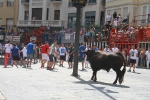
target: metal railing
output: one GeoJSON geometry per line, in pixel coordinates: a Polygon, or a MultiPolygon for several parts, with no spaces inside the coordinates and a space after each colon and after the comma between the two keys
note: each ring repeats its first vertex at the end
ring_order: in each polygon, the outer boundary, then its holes
{"type": "Polygon", "coordinates": [[[21,3],[29,3],[29,0],[21,0],[21,3]]]}
{"type": "Polygon", "coordinates": [[[17,26],[33,26],[38,27],[42,25],[46,25],[57,26],[63,26],[63,21],[59,20],[54,21],[40,20],[20,20],[17,22],[17,26]]]}

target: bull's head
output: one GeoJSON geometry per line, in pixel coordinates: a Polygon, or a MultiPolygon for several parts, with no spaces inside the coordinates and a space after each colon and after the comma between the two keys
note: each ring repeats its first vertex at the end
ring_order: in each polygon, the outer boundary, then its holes
{"type": "Polygon", "coordinates": [[[90,62],[93,55],[94,55],[95,51],[96,50],[89,50],[82,52],[87,55],[87,61],[89,61],[90,62]]]}

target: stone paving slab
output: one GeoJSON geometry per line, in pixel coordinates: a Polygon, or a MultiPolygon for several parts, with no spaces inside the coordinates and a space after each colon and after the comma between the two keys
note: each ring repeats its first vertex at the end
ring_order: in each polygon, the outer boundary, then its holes
{"type": "Polygon", "coordinates": [[[4,68],[0,64],[0,90],[3,94],[5,96],[6,100],[150,100],[150,70],[144,69],[136,69],[136,73],[128,72],[126,72],[125,76],[125,80],[122,85],[114,85],[112,84],[115,79],[116,75],[114,71],[112,69],[108,74],[107,72],[102,70],[97,73],[97,81],[99,82],[94,82],[90,80],[92,74],[92,70],[90,69],[85,70],[87,71],[81,71],[81,64],[79,64],[79,73],[80,77],[75,77],[71,76],[72,70],[73,69],[67,69],[68,65],[65,61],[65,68],[60,67],[59,68],[57,64],[55,71],[49,71],[45,69],[40,69],[40,64],[36,64],[32,65],[32,69],[27,69],[21,68],[17,69],[16,67],[10,68],[4,68]]]}

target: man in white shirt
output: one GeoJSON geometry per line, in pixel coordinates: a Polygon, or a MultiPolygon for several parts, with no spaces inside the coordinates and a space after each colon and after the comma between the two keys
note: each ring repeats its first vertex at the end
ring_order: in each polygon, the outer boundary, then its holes
{"type": "Polygon", "coordinates": [[[149,66],[150,62],[150,47],[147,52],[146,50],[146,55],[147,65],[147,69],[150,68],[149,66]]]}
{"type": "Polygon", "coordinates": [[[130,57],[130,67],[128,71],[129,72],[131,72],[131,67],[133,67],[133,72],[135,72],[135,69],[136,59],[138,55],[138,51],[136,50],[134,45],[133,45],[131,50],[129,51],[130,57]]]}
{"type": "Polygon", "coordinates": [[[116,53],[120,51],[119,50],[116,46],[115,44],[113,48],[112,47],[112,52],[116,53]]]}
{"type": "Polygon", "coordinates": [[[21,51],[23,55],[22,61],[24,66],[23,68],[26,68],[26,64],[25,61],[27,58],[27,50],[24,44],[22,44],[22,50],[21,51]]]}
{"type": "Polygon", "coordinates": [[[6,68],[8,64],[8,58],[10,57],[10,53],[12,48],[12,43],[11,45],[9,40],[7,44],[5,44],[5,55],[4,64],[4,68],[6,68]]]}
{"type": "Polygon", "coordinates": [[[60,66],[59,64],[60,68],[62,66],[63,68],[63,64],[66,58],[65,59],[66,55],[66,47],[65,49],[64,44],[62,44],[62,45],[59,49],[60,61],[60,66]]]}
{"type": "Polygon", "coordinates": [[[103,51],[107,53],[111,52],[110,48],[109,48],[107,44],[103,51]]]}

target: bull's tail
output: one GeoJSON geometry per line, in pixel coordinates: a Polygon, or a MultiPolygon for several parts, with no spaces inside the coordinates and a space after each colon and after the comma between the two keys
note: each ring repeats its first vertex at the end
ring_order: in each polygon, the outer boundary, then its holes
{"type": "Polygon", "coordinates": [[[122,59],[124,63],[124,67],[122,71],[121,70],[122,74],[122,82],[124,80],[124,76],[126,71],[126,62],[124,57],[121,53],[117,53],[122,59]]]}

